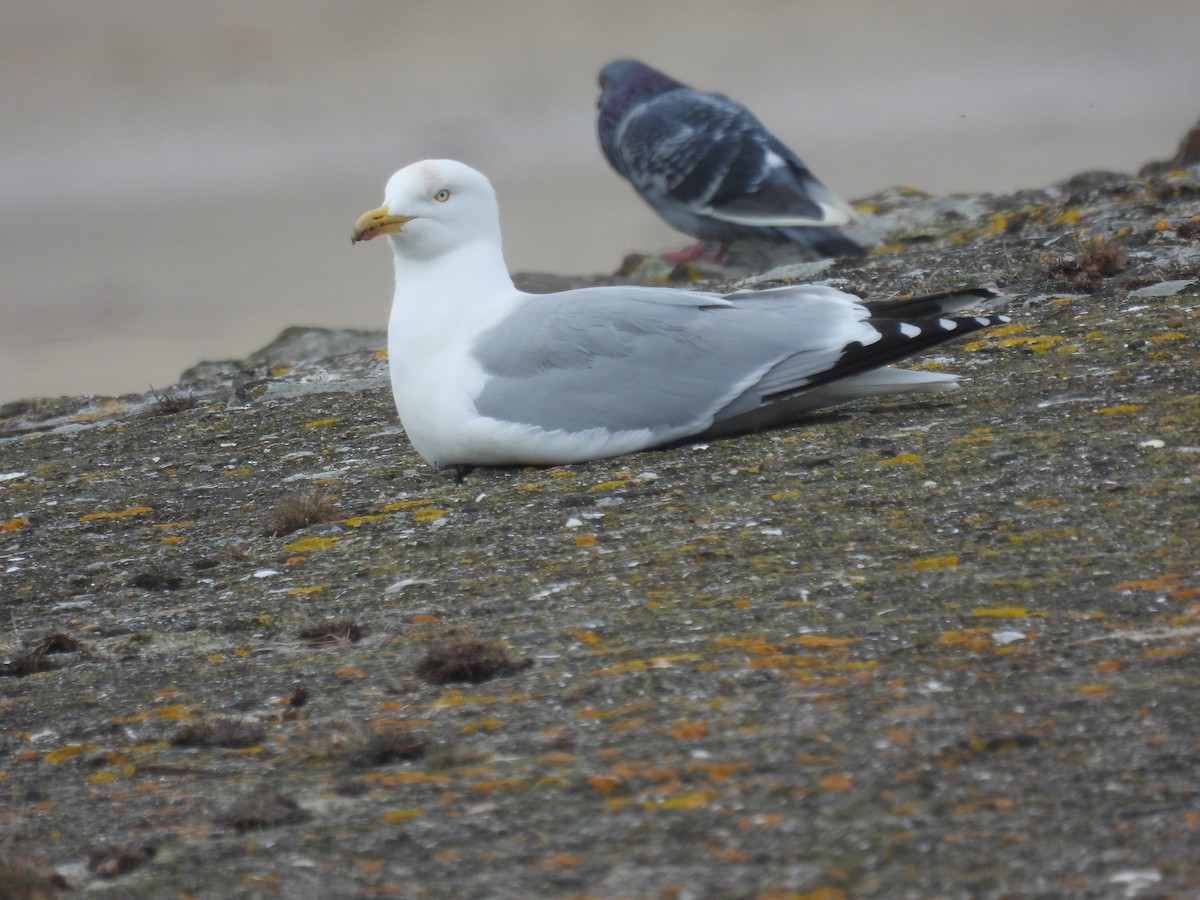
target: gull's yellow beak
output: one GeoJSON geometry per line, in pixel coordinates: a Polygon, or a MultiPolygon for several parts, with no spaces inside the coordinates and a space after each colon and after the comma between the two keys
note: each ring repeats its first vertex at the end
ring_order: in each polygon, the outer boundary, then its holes
{"type": "Polygon", "coordinates": [[[400,215],[392,215],[386,206],[365,212],[355,223],[352,235],[352,244],[362,241],[370,240],[379,235],[399,231],[403,225],[416,217],[400,215]]]}

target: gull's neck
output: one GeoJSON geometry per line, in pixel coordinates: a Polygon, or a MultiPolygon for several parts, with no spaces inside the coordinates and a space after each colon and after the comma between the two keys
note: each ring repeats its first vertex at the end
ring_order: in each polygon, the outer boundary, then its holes
{"type": "Polygon", "coordinates": [[[481,238],[430,258],[416,258],[394,253],[394,265],[397,289],[406,288],[425,289],[436,288],[441,295],[465,292],[513,290],[513,285],[498,241],[481,238]]]}
{"type": "Polygon", "coordinates": [[[470,336],[482,333],[509,314],[525,297],[513,287],[498,240],[478,239],[431,258],[415,258],[397,253],[395,257],[395,293],[389,323],[389,343],[394,367],[413,354],[426,354],[434,347],[451,346],[460,341],[470,343],[470,336]]]}

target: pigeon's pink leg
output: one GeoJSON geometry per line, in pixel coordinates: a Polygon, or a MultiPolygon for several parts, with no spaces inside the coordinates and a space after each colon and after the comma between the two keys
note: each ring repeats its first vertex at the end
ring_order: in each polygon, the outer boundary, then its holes
{"type": "Polygon", "coordinates": [[[722,243],[718,244],[714,252],[707,252],[710,244],[704,241],[700,241],[688,247],[677,250],[660,252],[657,257],[670,262],[710,262],[722,265],[729,262],[729,258],[726,252],[726,245],[722,243]]]}

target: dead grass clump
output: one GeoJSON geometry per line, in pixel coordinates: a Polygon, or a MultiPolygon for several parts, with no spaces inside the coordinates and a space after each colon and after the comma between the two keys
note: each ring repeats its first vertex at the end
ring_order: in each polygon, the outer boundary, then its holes
{"type": "Polygon", "coordinates": [[[0,676],[17,677],[24,677],[39,672],[54,670],[57,666],[50,660],[46,659],[44,654],[37,653],[25,647],[6,653],[0,651],[0,676]]]}
{"type": "Polygon", "coordinates": [[[268,536],[279,536],[288,534],[314,524],[321,524],[336,521],[341,518],[341,513],[325,490],[318,488],[309,488],[282,497],[264,519],[263,533],[268,536]]]}
{"type": "Polygon", "coordinates": [[[300,641],[311,646],[329,646],[346,643],[356,643],[361,640],[365,632],[362,626],[352,620],[346,619],[337,619],[310,624],[300,630],[298,636],[300,641]]]}
{"type": "Polygon", "coordinates": [[[179,571],[169,566],[161,564],[153,564],[146,569],[136,574],[130,581],[130,586],[150,591],[160,592],[174,590],[180,587],[183,583],[183,578],[179,571]]]}
{"type": "Polygon", "coordinates": [[[311,818],[311,813],[303,808],[293,799],[270,789],[252,792],[232,802],[216,818],[217,824],[231,828],[240,833],[247,831],[300,823],[311,818]]]}
{"type": "Polygon", "coordinates": [[[107,845],[94,849],[89,855],[88,869],[92,874],[102,878],[111,878],[132,871],[156,856],[156,848],[151,845],[132,846],[122,845],[107,845]]]}
{"type": "Polygon", "coordinates": [[[151,392],[156,401],[144,410],[143,415],[148,418],[176,415],[177,414],[195,408],[200,402],[198,398],[191,394],[183,392],[175,393],[168,391],[161,394],[151,386],[151,392]]]}
{"type": "Polygon", "coordinates": [[[370,729],[358,740],[353,742],[347,747],[346,758],[348,763],[355,767],[370,768],[397,761],[408,761],[423,758],[428,750],[428,741],[404,729],[370,729]]]}
{"type": "Polygon", "coordinates": [[[1128,265],[1128,253],[1123,247],[1105,238],[1095,238],[1073,257],[1063,257],[1047,265],[1041,274],[1045,277],[1065,281],[1072,289],[1087,292],[1095,291],[1102,279],[1116,275],[1128,265]]]}
{"type": "Polygon", "coordinates": [[[502,648],[477,639],[457,638],[434,648],[416,667],[417,675],[433,684],[444,684],[452,682],[480,683],[495,677],[509,675],[531,667],[533,663],[532,659],[510,657],[502,648]]]}
{"type": "Polygon", "coordinates": [[[173,746],[186,747],[212,747],[241,748],[253,746],[262,743],[266,735],[264,727],[256,721],[233,718],[221,718],[214,720],[195,722],[185,725],[171,737],[170,742],[173,746]]]}
{"type": "Polygon", "coordinates": [[[30,652],[40,655],[81,652],[84,648],[84,644],[64,633],[51,633],[31,645],[30,652]]]}
{"type": "Polygon", "coordinates": [[[20,857],[0,854],[0,898],[7,900],[51,900],[59,896],[58,889],[65,886],[60,876],[47,877],[30,862],[20,857]]]}

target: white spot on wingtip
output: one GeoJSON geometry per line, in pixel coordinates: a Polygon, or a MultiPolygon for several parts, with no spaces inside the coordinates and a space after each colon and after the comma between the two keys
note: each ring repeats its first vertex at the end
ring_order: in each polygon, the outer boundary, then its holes
{"type": "Polygon", "coordinates": [[[901,323],[898,330],[907,338],[916,338],[922,333],[922,329],[915,325],[908,323],[901,323]]]}
{"type": "Polygon", "coordinates": [[[938,325],[946,331],[952,331],[957,329],[958,323],[951,319],[945,318],[938,319],[938,325]]]}

